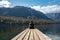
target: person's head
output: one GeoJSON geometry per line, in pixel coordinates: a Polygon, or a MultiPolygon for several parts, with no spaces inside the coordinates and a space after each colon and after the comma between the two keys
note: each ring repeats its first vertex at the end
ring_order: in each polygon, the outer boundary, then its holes
{"type": "Polygon", "coordinates": [[[33,21],[30,22],[33,23],[33,21]]]}

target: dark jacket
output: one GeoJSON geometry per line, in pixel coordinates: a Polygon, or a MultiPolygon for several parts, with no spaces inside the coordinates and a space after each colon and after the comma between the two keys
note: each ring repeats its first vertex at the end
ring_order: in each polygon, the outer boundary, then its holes
{"type": "Polygon", "coordinates": [[[34,29],[34,24],[32,20],[29,25],[30,29],[34,29]]]}

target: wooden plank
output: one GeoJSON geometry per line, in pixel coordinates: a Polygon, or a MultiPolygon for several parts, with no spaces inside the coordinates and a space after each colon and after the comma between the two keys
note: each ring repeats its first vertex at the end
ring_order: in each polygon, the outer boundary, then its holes
{"type": "Polygon", "coordinates": [[[25,31],[17,40],[22,40],[24,38],[22,37],[26,37],[25,36],[28,32],[30,30],[25,31]]]}
{"type": "Polygon", "coordinates": [[[52,40],[50,38],[37,29],[27,29],[25,30],[16,36],[17,37],[12,38],[12,40],[52,40]]]}
{"type": "Polygon", "coordinates": [[[34,40],[40,40],[40,39],[36,33],[34,28],[33,34],[34,38],[34,40]]]}
{"type": "Polygon", "coordinates": [[[24,31],[18,34],[18,35],[11,39],[11,40],[15,40],[20,36],[26,31],[29,29],[25,29],[24,31]]]}
{"type": "Polygon", "coordinates": [[[51,40],[51,38],[50,38],[37,29],[35,30],[39,36],[41,40],[51,40]]]}
{"type": "Polygon", "coordinates": [[[29,40],[29,38],[28,38],[30,35],[31,31],[29,29],[29,31],[23,40],[29,40]]]}
{"type": "Polygon", "coordinates": [[[31,31],[29,40],[34,40],[33,37],[33,29],[30,29],[30,31],[31,31]]]}

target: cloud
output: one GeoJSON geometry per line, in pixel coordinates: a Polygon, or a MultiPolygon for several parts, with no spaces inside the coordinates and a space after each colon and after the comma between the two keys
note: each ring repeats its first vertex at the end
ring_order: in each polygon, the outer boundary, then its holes
{"type": "Polygon", "coordinates": [[[7,0],[4,0],[0,1],[0,7],[6,7],[6,8],[10,7],[11,3],[7,0]]]}
{"type": "Polygon", "coordinates": [[[56,13],[60,12],[60,6],[58,5],[49,5],[51,6],[47,5],[49,6],[31,6],[31,8],[36,10],[41,11],[45,13],[56,13]]]}

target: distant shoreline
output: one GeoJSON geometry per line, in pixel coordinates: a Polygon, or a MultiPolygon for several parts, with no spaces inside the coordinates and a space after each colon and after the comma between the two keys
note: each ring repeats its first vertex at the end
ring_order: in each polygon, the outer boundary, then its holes
{"type": "MultiPolygon", "coordinates": [[[[30,19],[25,18],[13,17],[7,17],[1,16],[0,18],[0,22],[6,22],[10,23],[8,22],[13,23],[28,23],[32,20],[30,19]]],[[[46,24],[44,25],[49,24],[60,24],[60,21],[56,22],[58,21],[49,20],[45,19],[33,19],[34,23],[37,24],[46,24]]]]}

